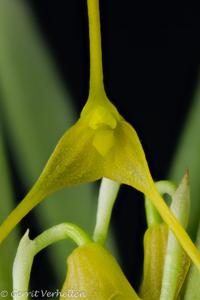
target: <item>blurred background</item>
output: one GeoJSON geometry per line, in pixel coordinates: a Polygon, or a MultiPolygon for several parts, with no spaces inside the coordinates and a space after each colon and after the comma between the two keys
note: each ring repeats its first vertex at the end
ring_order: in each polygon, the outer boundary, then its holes
{"type": "MultiPolygon", "coordinates": [[[[199,40],[200,22],[198,10],[192,3],[185,5],[159,3],[107,0],[100,0],[101,15],[103,58],[105,86],[108,96],[118,108],[120,112],[136,129],[143,145],[154,180],[172,179],[179,183],[186,168],[190,170],[193,181],[193,215],[189,231],[194,239],[200,209],[197,210],[199,184],[198,171],[200,164],[200,138],[198,133],[200,124],[200,98],[198,92],[198,81],[200,44],[199,40]]],[[[0,0],[0,119],[1,133],[6,169],[9,179],[9,197],[15,199],[10,202],[20,201],[36,179],[60,136],[76,119],[87,98],[89,77],[89,57],[87,11],[86,0],[50,1],[28,0],[22,1],[0,0]]],[[[146,223],[144,209],[143,196],[132,188],[122,186],[113,213],[110,247],[118,258],[125,273],[133,286],[137,288],[141,278],[143,253],[142,246],[146,223]]],[[[94,225],[98,183],[65,192],[59,192],[43,203],[25,218],[15,235],[21,236],[28,226],[31,230],[31,238],[53,225],[65,221],[75,222],[91,232],[94,225]]],[[[32,275],[32,287],[60,287],[66,268],[64,258],[73,246],[67,242],[44,251],[36,257],[32,275]]],[[[0,198],[1,203],[6,200],[0,198]]],[[[4,177],[5,171],[0,176],[4,177]]]]}

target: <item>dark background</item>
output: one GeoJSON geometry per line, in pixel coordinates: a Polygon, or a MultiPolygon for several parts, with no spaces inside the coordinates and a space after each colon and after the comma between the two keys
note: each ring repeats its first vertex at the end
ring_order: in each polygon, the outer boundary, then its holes
{"type": "MultiPolygon", "coordinates": [[[[186,6],[182,3],[167,4],[163,1],[158,3],[140,1],[100,0],[102,31],[103,59],[105,85],[108,96],[116,105],[121,113],[136,129],[144,147],[151,171],[155,180],[166,178],[175,147],[190,106],[197,78],[200,51],[199,36],[199,30],[200,20],[198,7],[192,7],[192,2],[186,6]]],[[[40,29],[41,33],[49,46],[62,76],[70,89],[77,106],[77,111],[80,111],[87,98],[89,75],[89,56],[86,0],[49,1],[33,0],[28,0],[40,29]]],[[[134,287],[138,286],[141,274],[142,256],[142,239],[146,227],[142,197],[139,193],[127,187],[123,187],[113,213],[113,222],[123,264],[123,269],[134,287]]],[[[45,280],[54,280],[52,275],[45,280]]]]}

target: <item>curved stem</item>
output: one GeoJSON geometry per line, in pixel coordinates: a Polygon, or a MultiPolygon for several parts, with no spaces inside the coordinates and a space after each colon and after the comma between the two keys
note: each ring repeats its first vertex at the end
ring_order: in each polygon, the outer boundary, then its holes
{"type": "MultiPolygon", "coordinates": [[[[28,289],[30,277],[31,270],[33,262],[34,256],[43,249],[52,244],[58,241],[68,238],[72,239],[78,246],[91,242],[91,240],[88,236],[82,229],[75,225],[70,223],[62,223],[51,228],[45,231],[34,239],[35,240],[30,240],[28,236],[29,234],[29,229],[25,234],[21,240],[18,248],[13,267],[13,299],[19,299],[19,294],[21,300],[28,300],[28,289]]],[[[38,297],[41,295],[35,295],[38,297]]]]}
{"type": "Polygon", "coordinates": [[[120,186],[120,184],[116,182],[106,178],[103,178],[101,183],[98,201],[98,206],[96,220],[96,224],[93,236],[94,241],[100,243],[100,244],[104,244],[107,237],[108,230],[110,222],[111,215],[114,203],[116,199],[120,186]]]}
{"type": "Polygon", "coordinates": [[[171,196],[171,198],[173,194],[177,188],[177,185],[171,181],[167,180],[161,180],[155,183],[157,188],[161,195],[167,194],[171,196]]]}
{"type": "Polygon", "coordinates": [[[88,15],[89,29],[90,51],[90,95],[94,95],[93,94],[97,95],[100,93],[104,92],[103,77],[102,57],[101,44],[101,38],[100,21],[99,4],[99,0],[89,0],[87,1],[88,7],[88,15]]]}
{"type": "MultiPolygon", "coordinates": [[[[148,227],[149,227],[154,224],[161,223],[162,221],[161,217],[154,205],[152,204],[150,199],[149,198],[145,196],[145,205],[146,215],[148,227]]],[[[156,186],[159,192],[162,196],[165,194],[167,194],[171,196],[171,198],[176,189],[176,185],[175,184],[171,182],[166,180],[162,180],[155,183],[156,186]]]]}
{"type": "Polygon", "coordinates": [[[81,228],[76,225],[69,223],[63,223],[58,225],[57,225],[45,231],[34,239],[35,245],[37,252],[36,254],[43,249],[51,244],[61,240],[69,238],[75,242],[78,246],[81,246],[87,243],[91,242],[91,240],[87,234],[81,228]]]}

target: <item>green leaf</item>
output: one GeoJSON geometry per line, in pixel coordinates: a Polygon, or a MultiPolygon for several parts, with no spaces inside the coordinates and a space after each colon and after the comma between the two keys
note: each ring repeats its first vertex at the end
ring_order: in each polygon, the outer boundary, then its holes
{"type": "MultiPolygon", "coordinates": [[[[7,162],[7,158],[4,146],[2,133],[1,126],[0,129],[0,181],[1,185],[0,198],[0,220],[1,222],[14,207],[14,199],[11,184],[8,164],[7,162]]],[[[0,291],[4,290],[8,291],[8,296],[12,290],[12,265],[17,247],[17,243],[18,231],[16,228],[15,231],[11,234],[10,238],[3,243],[0,248],[0,291]]],[[[10,295],[8,298],[11,299],[10,295]]]]}
{"type": "Polygon", "coordinates": [[[199,81],[194,95],[193,104],[190,111],[184,126],[173,161],[169,177],[172,180],[179,181],[186,168],[188,168],[190,173],[191,185],[190,189],[191,191],[191,211],[188,229],[189,232],[193,238],[195,238],[198,225],[200,212],[199,198],[200,190],[199,180],[200,158],[200,136],[199,132],[200,124],[200,117],[199,119],[200,111],[200,83],[199,81]]]}
{"type": "MultiPolygon", "coordinates": [[[[30,12],[23,1],[15,0],[16,1],[9,0],[0,2],[0,91],[2,95],[0,106],[3,112],[4,120],[8,136],[11,149],[22,178],[28,189],[32,185],[39,175],[55,145],[59,138],[75,119],[76,115],[72,105],[72,99],[58,76],[56,69],[34,23],[30,12]]],[[[35,211],[37,218],[42,230],[59,223],[67,221],[75,223],[87,230],[91,232],[93,227],[96,209],[96,191],[89,185],[64,190],[55,194],[39,206],[35,211]]],[[[62,244],[51,248],[51,259],[57,272],[57,279],[63,278],[65,271],[65,262],[67,254],[72,249],[66,244],[62,244]]]]}
{"type": "MultiPolygon", "coordinates": [[[[200,298],[200,273],[198,269],[196,268],[194,264],[192,264],[188,275],[185,287],[185,293],[183,297],[183,300],[199,300],[200,298]]],[[[198,249],[200,250],[200,224],[199,226],[196,243],[198,249]]]]}

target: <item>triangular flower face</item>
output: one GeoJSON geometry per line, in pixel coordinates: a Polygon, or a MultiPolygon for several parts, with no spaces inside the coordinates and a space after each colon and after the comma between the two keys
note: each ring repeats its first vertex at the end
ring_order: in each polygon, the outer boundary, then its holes
{"type": "Polygon", "coordinates": [[[118,182],[128,184],[145,193],[149,188],[152,181],[142,147],[136,132],[119,114],[116,109],[113,110],[114,106],[107,99],[104,104],[91,106],[88,112],[84,108],[80,118],[75,125],[70,128],[64,135],[59,142],[48,162],[41,176],[36,184],[46,195],[59,189],[68,186],[94,181],[103,177],[107,177],[118,182]]]}
{"type": "Polygon", "coordinates": [[[35,206],[46,197],[50,194],[62,188],[88,182],[94,181],[103,177],[106,177],[119,182],[128,184],[145,193],[153,182],[150,175],[144,153],[138,137],[135,131],[120,115],[112,103],[103,95],[100,102],[89,99],[84,107],[80,118],[63,136],[58,143],[46,166],[36,183],[21,203],[0,228],[0,241],[4,239],[11,229],[35,206]]]}

